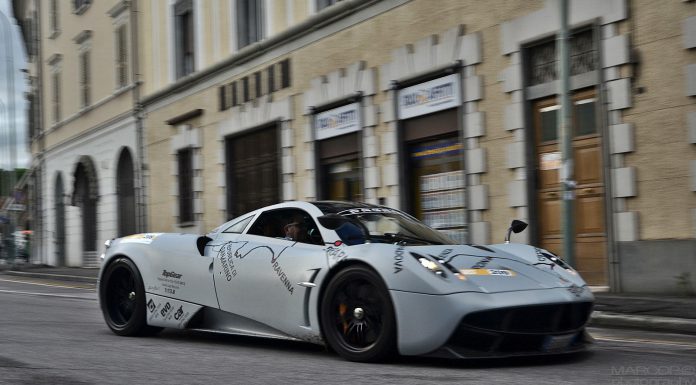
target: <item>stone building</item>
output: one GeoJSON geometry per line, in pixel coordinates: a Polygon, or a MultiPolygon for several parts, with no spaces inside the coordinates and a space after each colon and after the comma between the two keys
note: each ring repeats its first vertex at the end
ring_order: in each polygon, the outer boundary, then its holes
{"type": "MultiPolygon", "coordinates": [[[[368,0],[166,0],[158,1],[75,1],[69,4],[87,7],[82,13],[58,1],[65,31],[52,37],[50,18],[54,1],[31,13],[38,2],[14,1],[18,16],[41,25],[36,73],[43,114],[33,145],[38,162],[45,261],[58,265],[59,228],[64,228],[69,265],[85,263],[86,239],[106,239],[120,234],[122,220],[134,218],[128,229],[203,233],[246,211],[283,200],[347,199],[378,203],[403,209],[464,243],[501,242],[512,218],[527,220],[531,227],[514,239],[561,252],[559,167],[556,41],[560,23],[558,1],[368,0]],[[85,105],[79,68],[91,62],[90,104],[85,105]],[[56,109],[53,84],[57,73],[62,85],[61,110],[56,109]],[[125,25],[127,61],[120,60],[119,31],[125,25]],[[65,225],[60,227],[60,207],[64,210],[65,225]]],[[[576,0],[570,2],[575,199],[576,267],[593,286],[606,286],[615,291],[685,293],[696,288],[696,108],[696,4],[690,1],[576,0]]]]}
{"type": "Polygon", "coordinates": [[[15,14],[21,23],[28,55],[28,71],[30,75],[29,110],[29,129],[31,138],[33,187],[32,197],[35,227],[33,255],[41,256],[39,262],[53,265],[98,266],[97,256],[105,239],[146,229],[139,160],[142,156],[142,133],[134,108],[138,90],[137,62],[133,57],[133,13],[127,1],[32,1],[13,1],[15,14]]]}

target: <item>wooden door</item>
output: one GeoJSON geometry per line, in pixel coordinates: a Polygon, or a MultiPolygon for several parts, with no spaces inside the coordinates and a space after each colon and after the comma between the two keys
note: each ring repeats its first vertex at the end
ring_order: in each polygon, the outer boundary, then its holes
{"type": "MultiPolygon", "coordinates": [[[[573,142],[574,178],[577,183],[575,193],[574,209],[575,255],[574,266],[588,283],[594,285],[607,285],[606,236],[604,194],[602,145],[598,127],[597,100],[594,89],[577,92],[573,97],[573,142]]],[[[561,212],[562,196],[562,188],[559,181],[559,171],[561,164],[561,157],[557,133],[557,120],[560,109],[554,97],[534,102],[533,106],[538,179],[537,191],[539,239],[542,247],[562,256],[561,212]]]]}
{"type": "Polygon", "coordinates": [[[278,133],[276,125],[252,133],[227,139],[228,180],[228,216],[232,218],[262,207],[280,202],[278,148],[278,133]]]}

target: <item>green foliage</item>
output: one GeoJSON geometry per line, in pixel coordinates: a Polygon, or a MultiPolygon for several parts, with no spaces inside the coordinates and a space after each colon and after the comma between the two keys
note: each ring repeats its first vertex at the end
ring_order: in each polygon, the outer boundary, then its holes
{"type": "MultiPolygon", "coordinates": [[[[0,197],[5,197],[9,196],[11,191],[12,177],[12,171],[0,169],[0,197]]],[[[15,169],[15,178],[14,182],[17,183],[21,178],[27,170],[18,168],[19,169],[15,169]]]]}

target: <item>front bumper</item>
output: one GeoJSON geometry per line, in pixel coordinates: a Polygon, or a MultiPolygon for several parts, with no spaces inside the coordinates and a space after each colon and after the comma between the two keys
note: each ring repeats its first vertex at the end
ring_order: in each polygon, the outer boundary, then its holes
{"type": "Polygon", "coordinates": [[[529,355],[570,352],[584,349],[587,339],[584,328],[592,309],[593,296],[588,289],[572,292],[565,288],[493,293],[483,293],[471,292],[446,295],[430,295],[399,291],[391,291],[397,319],[397,336],[399,353],[405,355],[446,355],[452,357],[483,357],[529,355]]]}

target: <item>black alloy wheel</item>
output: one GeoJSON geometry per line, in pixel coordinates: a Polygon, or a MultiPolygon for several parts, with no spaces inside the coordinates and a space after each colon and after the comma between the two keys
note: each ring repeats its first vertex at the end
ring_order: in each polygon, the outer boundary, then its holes
{"type": "Polygon", "coordinates": [[[100,304],[105,321],[111,330],[118,335],[126,336],[154,334],[162,329],[146,325],[145,292],[141,276],[135,264],[128,258],[122,257],[117,259],[109,265],[103,275],[99,290],[100,304]]]}
{"type": "Polygon", "coordinates": [[[324,336],[329,346],[341,356],[351,361],[368,362],[376,362],[385,360],[391,357],[395,353],[396,333],[396,326],[393,307],[388,291],[380,276],[372,270],[363,266],[351,266],[337,273],[328,285],[322,298],[321,317],[321,325],[324,336]]]}

